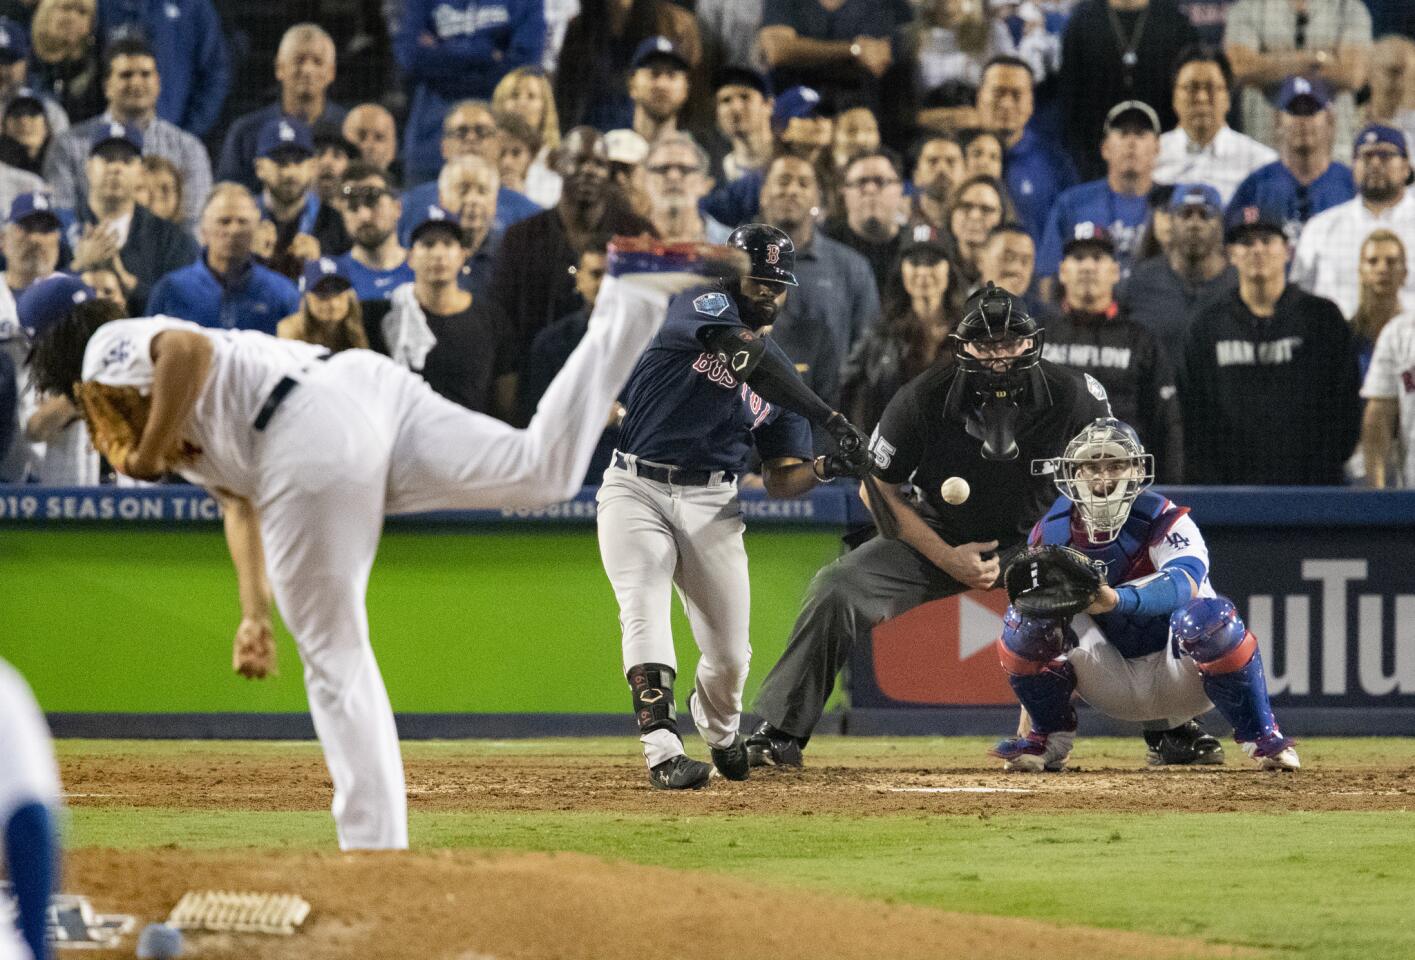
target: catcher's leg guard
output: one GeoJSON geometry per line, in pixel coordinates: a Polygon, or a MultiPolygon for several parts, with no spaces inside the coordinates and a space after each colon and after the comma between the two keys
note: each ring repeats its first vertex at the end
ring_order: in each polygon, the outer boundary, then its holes
{"type": "Polygon", "coordinates": [[[1198,598],[1179,609],[1171,617],[1170,628],[1179,650],[1194,660],[1202,675],[1205,693],[1234,728],[1236,741],[1251,743],[1281,736],[1271,708],[1257,639],[1246,628],[1232,603],[1225,598],[1198,598]]]}
{"type": "Polygon", "coordinates": [[[631,687],[634,712],[642,735],[659,730],[666,730],[678,736],[673,688],[675,670],[665,664],[647,663],[634,665],[627,672],[626,676],[631,687]]]}
{"type": "Polygon", "coordinates": [[[1066,621],[1022,617],[1009,607],[1004,620],[1004,629],[998,641],[999,657],[1015,693],[1032,718],[1034,731],[1044,734],[1076,730],[1077,718],[1070,701],[1077,682],[1074,667],[1060,657],[1077,644],[1076,636],[1066,621]]]}

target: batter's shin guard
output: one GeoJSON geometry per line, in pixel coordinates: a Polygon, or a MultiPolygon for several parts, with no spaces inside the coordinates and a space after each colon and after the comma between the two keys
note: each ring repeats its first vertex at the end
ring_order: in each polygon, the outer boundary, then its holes
{"type": "Polygon", "coordinates": [[[663,664],[648,663],[632,666],[626,675],[631,688],[635,715],[642,735],[662,728],[677,735],[676,716],[673,688],[675,673],[673,668],[663,664]]]}
{"type": "Polygon", "coordinates": [[[1072,695],[1076,686],[1076,675],[1073,665],[1063,659],[1048,664],[1039,672],[1028,675],[1009,674],[1009,682],[1019,701],[1031,717],[1033,732],[1044,734],[1075,731],[1078,725],[1077,715],[1072,702],[1072,695]]]}
{"type": "Polygon", "coordinates": [[[1245,639],[1251,646],[1251,653],[1246,662],[1236,668],[1230,664],[1210,664],[1198,663],[1206,694],[1210,700],[1234,728],[1235,739],[1241,742],[1255,742],[1274,733],[1278,728],[1269,700],[1262,659],[1254,636],[1249,632],[1245,639]],[[1221,670],[1226,666],[1230,668],[1225,673],[1221,670]]]}

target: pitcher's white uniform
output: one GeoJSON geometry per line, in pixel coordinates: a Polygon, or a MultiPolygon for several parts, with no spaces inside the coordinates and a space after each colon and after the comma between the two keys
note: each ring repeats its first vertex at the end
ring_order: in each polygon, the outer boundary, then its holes
{"type": "Polygon", "coordinates": [[[215,330],[164,317],[114,321],[96,331],[84,352],[83,379],[149,389],[153,379],[152,339],[165,330],[188,330],[209,337],[214,350],[209,374],[186,426],[185,438],[203,450],[197,462],[181,471],[189,480],[249,499],[259,510],[266,562],[277,605],[300,650],[310,708],[334,784],[333,812],[342,849],[407,847],[405,784],[393,714],[370,644],[364,594],[385,515],[409,511],[545,506],[576,494],[608,413],[632,366],[664,315],[668,296],[646,283],[607,276],[586,334],[545,395],[530,425],[522,431],[444,400],[417,376],[375,352],[353,349],[322,360],[323,348],[246,331],[215,330]],[[253,426],[278,383],[287,377],[298,381],[259,432],[253,426]]]}

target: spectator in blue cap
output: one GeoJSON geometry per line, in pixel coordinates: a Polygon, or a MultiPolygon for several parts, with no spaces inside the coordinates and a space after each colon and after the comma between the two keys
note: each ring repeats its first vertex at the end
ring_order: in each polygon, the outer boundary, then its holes
{"type": "Polygon", "coordinates": [[[774,151],[771,121],[773,106],[773,93],[769,83],[758,70],[734,65],[719,71],[714,77],[716,127],[718,132],[730,145],[730,151],[714,165],[713,176],[720,182],[735,181],[750,172],[761,172],[769,162],[774,151]]]}
{"type": "MultiPolygon", "coordinates": [[[[1415,196],[1409,189],[1413,174],[1406,140],[1402,131],[1374,124],[1363,129],[1355,138],[1353,170],[1358,196],[1311,218],[1302,231],[1291,270],[1290,281],[1312,293],[1335,301],[1345,317],[1353,316],[1359,304],[1359,252],[1367,237],[1377,229],[1387,229],[1400,238],[1407,250],[1415,249],[1415,196]]],[[[1415,274],[1408,278],[1402,294],[1408,303],[1415,303],[1415,274]]]]}
{"type": "Polygon", "coordinates": [[[1293,76],[1283,83],[1277,99],[1277,132],[1278,160],[1254,171],[1238,187],[1229,203],[1230,216],[1236,216],[1247,210],[1259,211],[1283,224],[1290,241],[1296,243],[1304,224],[1315,215],[1352,199],[1357,191],[1350,166],[1332,160],[1335,120],[1332,112],[1330,88],[1319,78],[1293,76]]]}
{"type": "Polygon", "coordinates": [[[1118,292],[1118,301],[1126,313],[1156,336],[1172,362],[1179,362],[1191,312],[1198,304],[1226,292],[1236,285],[1236,274],[1224,251],[1224,213],[1218,190],[1206,184],[1176,184],[1169,202],[1170,238],[1161,253],[1140,262],[1118,292]]]}
{"type": "Polygon", "coordinates": [[[233,72],[230,53],[219,14],[210,0],[99,0],[99,32],[109,45],[123,36],[141,39],[153,52],[163,85],[155,107],[158,118],[198,137],[204,137],[217,123],[231,86],[233,72]]]}
{"type": "Polygon", "coordinates": [[[655,36],[646,39],[639,44],[632,59],[627,88],[632,107],[631,114],[621,126],[630,127],[652,145],[662,134],[678,131],[682,125],[681,116],[688,102],[690,90],[689,75],[691,64],[668,37],[655,36]]]}
{"type": "Polygon", "coordinates": [[[152,285],[162,276],[193,260],[198,250],[190,235],[176,224],[158,217],[137,203],[137,192],[145,174],[141,163],[142,137],[136,129],[112,122],[92,132],[90,154],[84,171],[90,187],[80,212],[81,230],[73,251],[73,270],[111,269],[119,278],[125,292],[130,315],[139,316],[144,312],[152,285]]]}
{"type": "Polygon", "coordinates": [[[111,43],[104,53],[104,93],[108,107],[101,115],[57,136],[44,164],[44,174],[60,204],[78,209],[83,206],[88,187],[85,170],[94,133],[114,122],[132,126],[141,134],[143,153],[168,159],[180,173],[183,198],[181,221],[190,231],[194,230],[211,181],[210,160],[204,145],[193,135],[160,116],[157,109],[165,79],[158,74],[159,60],[151,47],[138,37],[123,37],[111,43]]]}
{"type": "Polygon", "coordinates": [[[43,101],[38,94],[26,87],[14,93],[5,104],[0,119],[0,163],[36,174],[40,174],[45,152],[51,142],[51,132],[43,101]]]}
{"type": "Polygon", "coordinates": [[[784,148],[814,164],[831,145],[834,131],[833,119],[824,106],[820,93],[813,88],[798,86],[786,90],[774,99],[771,122],[774,135],[784,148]]]}
{"type": "Polygon", "coordinates": [[[395,56],[413,91],[405,133],[405,165],[409,182],[420,182],[435,175],[440,165],[439,146],[443,118],[457,102],[468,98],[489,99],[501,78],[512,68],[540,63],[546,31],[543,2],[527,0],[407,0],[392,42],[395,56]]]}
{"type": "Polygon", "coordinates": [[[299,283],[301,297],[299,310],[277,324],[277,336],[321,345],[334,352],[357,348],[368,349],[369,342],[363,326],[363,316],[359,301],[351,282],[332,257],[319,257],[305,264],[299,283]]]}
{"type": "Polygon", "coordinates": [[[334,256],[347,251],[349,244],[338,210],[322,203],[313,188],[315,179],[314,142],[310,128],[299,119],[280,117],[268,121],[257,136],[256,172],[263,188],[259,198],[262,214],[275,225],[276,235],[273,251],[267,259],[270,266],[293,280],[299,276],[305,263],[324,255],[334,256]]]}
{"type": "Polygon", "coordinates": [[[275,60],[275,77],[280,87],[280,97],[275,103],[237,118],[230,126],[226,134],[216,172],[217,180],[238,182],[253,190],[260,188],[254,167],[259,133],[271,120],[282,116],[300,120],[317,132],[340,133],[347,110],[327,99],[328,90],[335,80],[336,52],[333,40],[323,28],[313,23],[303,23],[290,27],[282,36],[275,60]]]}
{"type": "Polygon", "coordinates": [[[215,328],[251,329],[274,335],[278,321],[299,309],[299,293],[293,281],[255,262],[251,253],[259,212],[255,199],[241,184],[219,182],[212,190],[202,216],[200,234],[204,249],[196,261],[161,278],[153,288],[148,304],[147,314],[172,316],[215,328]]]}
{"type": "Polygon", "coordinates": [[[96,35],[96,17],[95,0],[41,0],[36,8],[31,33],[30,85],[55,97],[73,123],[78,123],[97,115],[103,108],[99,51],[96,35]]]}

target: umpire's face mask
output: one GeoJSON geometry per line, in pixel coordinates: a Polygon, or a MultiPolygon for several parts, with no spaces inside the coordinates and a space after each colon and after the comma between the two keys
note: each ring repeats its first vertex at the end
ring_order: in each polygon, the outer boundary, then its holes
{"type": "MultiPolygon", "coordinates": [[[[1037,397],[1037,391],[1029,390],[1031,369],[1020,371],[1013,370],[1014,360],[1034,347],[1032,338],[965,343],[961,348],[973,362],[965,364],[950,396],[951,403],[954,393],[972,393],[966,410],[960,409],[967,432],[982,443],[982,457],[994,461],[1011,461],[1019,456],[1016,434],[1021,412],[1029,397],[1037,397]],[[968,389],[960,392],[959,387],[965,381],[968,389]]],[[[960,408],[965,398],[960,395],[958,399],[960,408]]]]}

